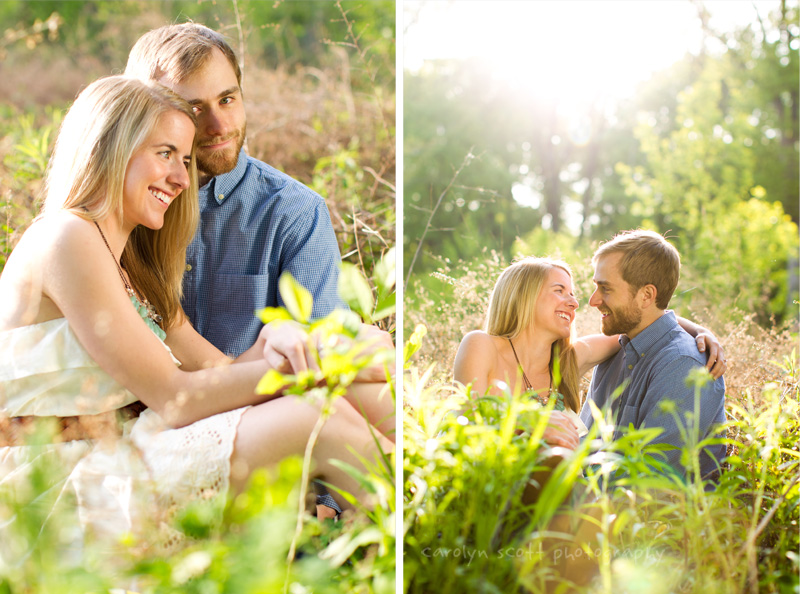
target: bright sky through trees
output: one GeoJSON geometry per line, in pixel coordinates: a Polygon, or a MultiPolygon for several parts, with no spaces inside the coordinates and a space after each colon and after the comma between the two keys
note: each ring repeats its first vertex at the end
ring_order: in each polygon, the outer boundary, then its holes
{"type": "MultiPolygon", "coordinates": [[[[614,104],[620,99],[632,96],[639,83],[684,58],[687,53],[697,54],[705,41],[698,10],[703,6],[710,16],[709,25],[713,31],[725,32],[764,20],[780,4],[774,0],[574,0],[490,1],[462,0],[449,1],[404,1],[404,69],[418,73],[428,59],[456,59],[479,58],[499,80],[524,97],[556,105],[559,117],[568,125],[570,139],[575,146],[584,146],[591,134],[590,108],[604,112],[613,121],[614,104]]],[[[539,209],[543,196],[531,184],[514,183],[511,194],[519,204],[539,209]]],[[[565,199],[562,213],[567,226],[576,234],[582,221],[580,204],[565,199]]],[[[707,51],[717,54],[725,49],[717,39],[706,37],[707,51]]],[[[546,216],[542,225],[548,229],[549,222],[546,216]]],[[[553,145],[563,140],[554,135],[553,145]]],[[[580,194],[585,186],[572,188],[580,194]]]]}
{"type": "MultiPolygon", "coordinates": [[[[510,1],[405,2],[404,67],[409,70],[418,70],[426,59],[480,57],[492,63],[498,76],[511,80],[522,89],[536,83],[536,93],[547,94],[560,101],[577,101],[587,95],[617,98],[632,94],[636,83],[647,78],[651,72],[668,67],[688,51],[697,52],[703,40],[697,5],[687,0],[659,0],[637,1],[535,0],[526,2],[510,1]]],[[[711,16],[710,26],[717,30],[726,31],[737,25],[757,22],[756,9],[763,19],[776,5],[775,0],[707,0],[704,4],[711,16]]]]}

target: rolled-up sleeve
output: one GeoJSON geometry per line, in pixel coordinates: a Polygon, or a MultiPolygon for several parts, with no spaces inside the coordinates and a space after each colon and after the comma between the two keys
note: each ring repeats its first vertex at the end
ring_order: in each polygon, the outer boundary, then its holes
{"type": "MultiPolygon", "coordinates": [[[[284,243],[280,268],[281,272],[288,272],[314,296],[312,318],[322,318],[338,307],[344,307],[338,295],[338,277],[340,262],[339,250],[327,207],[321,200],[301,215],[295,218],[289,229],[289,236],[284,243]]],[[[278,301],[280,305],[285,305],[279,294],[278,301]]]]}

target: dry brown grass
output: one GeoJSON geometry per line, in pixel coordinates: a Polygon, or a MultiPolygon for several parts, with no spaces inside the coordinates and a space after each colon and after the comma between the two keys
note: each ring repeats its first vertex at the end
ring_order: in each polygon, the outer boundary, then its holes
{"type": "MultiPolygon", "coordinates": [[[[345,50],[334,46],[332,50],[337,59],[336,64],[326,69],[302,68],[292,72],[283,69],[269,70],[252,63],[247,65],[244,76],[244,92],[248,121],[248,152],[306,184],[313,185],[318,160],[349,151],[354,161],[352,179],[347,180],[337,171],[319,178],[315,187],[326,199],[342,253],[370,274],[373,261],[395,243],[395,140],[387,132],[387,127],[393,128],[395,113],[394,89],[366,93],[354,90],[354,69],[345,50]]],[[[46,106],[68,107],[80,89],[99,76],[107,75],[100,60],[87,56],[42,58],[41,54],[19,54],[0,68],[0,92],[14,114],[34,113],[37,126],[45,125],[50,119],[45,110],[46,106]]],[[[18,139],[15,130],[0,129],[0,182],[3,188],[3,218],[12,231],[6,236],[11,249],[38,210],[37,201],[42,179],[20,180],[8,160],[18,139]]]]}
{"type": "Polygon", "coordinates": [[[315,167],[320,159],[344,152],[352,153],[355,161],[352,175],[357,183],[343,175],[324,176],[323,187],[316,188],[326,199],[342,254],[363,267],[369,275],[372,260],[395,243],[395,141],[383,135],[385,121],[394,121],[395,107],[393,93],[378,104],[376,97],[353,91],[349,75],[350,68],[346,52],[336,52],[341,59],[340,65],[325,71],[315,68],[305,68],[292,73],[282,70],[254,69],[247,74],[245,91],[248,119],[248,153],[310,185],[315,176],[315,167]]]}
{"type": "MultiPolygon", "coordinates": [[[[453,286],[454,298],[445,303],[433,296],[427,290],[419,289],[417,302],[405,308],[406,326],[409,332],[418,324],[424,324],[428,330],[424,345],[415,360],[423,369],[436,362],[437,375],[444,380],[451,378],[454,358],[461,339],[467,332],[483,328],[484,316],[495,279],[505,265],[495,253],[490,253],[483,262],[445,267],[434,276],[453,286]]],[[[798,378],[782,371],[781,367],[797,346],[797,338],[788,327],[766,329],[755,323],[753,316],[744,316],[740,313],[724,317],[708,310],[696,312],[678,312],[713,330],[724,347],[729,368],[724,376],[728,400],[750,409],[762,406],[761,393],[765,384],[778,383],[784,393],[789,394],[798,390],[798,378]]],[[[581,336],[600,332],[600,313],[589,305],[586,290],[578,288],[578,296],[581,303],[576,320],[576,335],[581,336]]],[[[591,274],[591,267],[588,263],[581,268],[573,262],[576,285],[583,288],[591,274]]],[[[590,375],[583,382],[584,398],[590,375]]]]}

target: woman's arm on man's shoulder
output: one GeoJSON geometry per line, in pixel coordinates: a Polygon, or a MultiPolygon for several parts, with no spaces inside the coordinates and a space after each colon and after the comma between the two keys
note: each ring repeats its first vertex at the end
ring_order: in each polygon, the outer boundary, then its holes
{"type": "MultiPolygon", "coordinates": [[[[575,349],[579,371],[581,376],[598,364],[615,355],[620,350],[619,335],[608,336],[600,334],[583,336],[572,344],[575,349]]],[[[719,341],[711,331],[684,318],[677,317],[678,323],[685,331],[696,339],[697,347],[700,352],[709,352],[707,367],[714,378],[718,379],[724,372],[726,368],[724,352],[719,341]]]]}
{"type": "Polygon", "coordinates": [[[613,356],[620,350],[619,335],[608,336],[601,334],[592,334],[580,338],[573,343],[575,351],[580,376],[582,376],[598,364],[613,356]]]}
{"type": "Polygon", "coordinates": [[[707,368],[713,377],[717,379],[722,376],[726,369],[726,358],[721,344],[712,331],[689,320],[676,315],[677,322],[681,327],[684,330],[695,339],[697,346],[699,352],[708,352],[707,368]]]}

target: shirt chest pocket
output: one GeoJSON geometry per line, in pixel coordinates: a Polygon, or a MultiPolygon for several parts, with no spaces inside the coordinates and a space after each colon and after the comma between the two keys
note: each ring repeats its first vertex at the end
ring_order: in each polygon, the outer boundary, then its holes
{"type": "Polygon", "coordinates": [[[255,316],[255,311],[268,306],[276,306],[276,298],[269,275],[251,275],[215,274],[213,284],[214,290],[211,296],[211,305],[212,319],[236,319],[245,324],[255,316]]]}
{"type": "Polygon", "coordinates": [[[636,428],[640,428],[639,417],[639,406],[624,405],[619,413],[617,426],[621,428],[627,428],[631,424],[636,428]]]}

